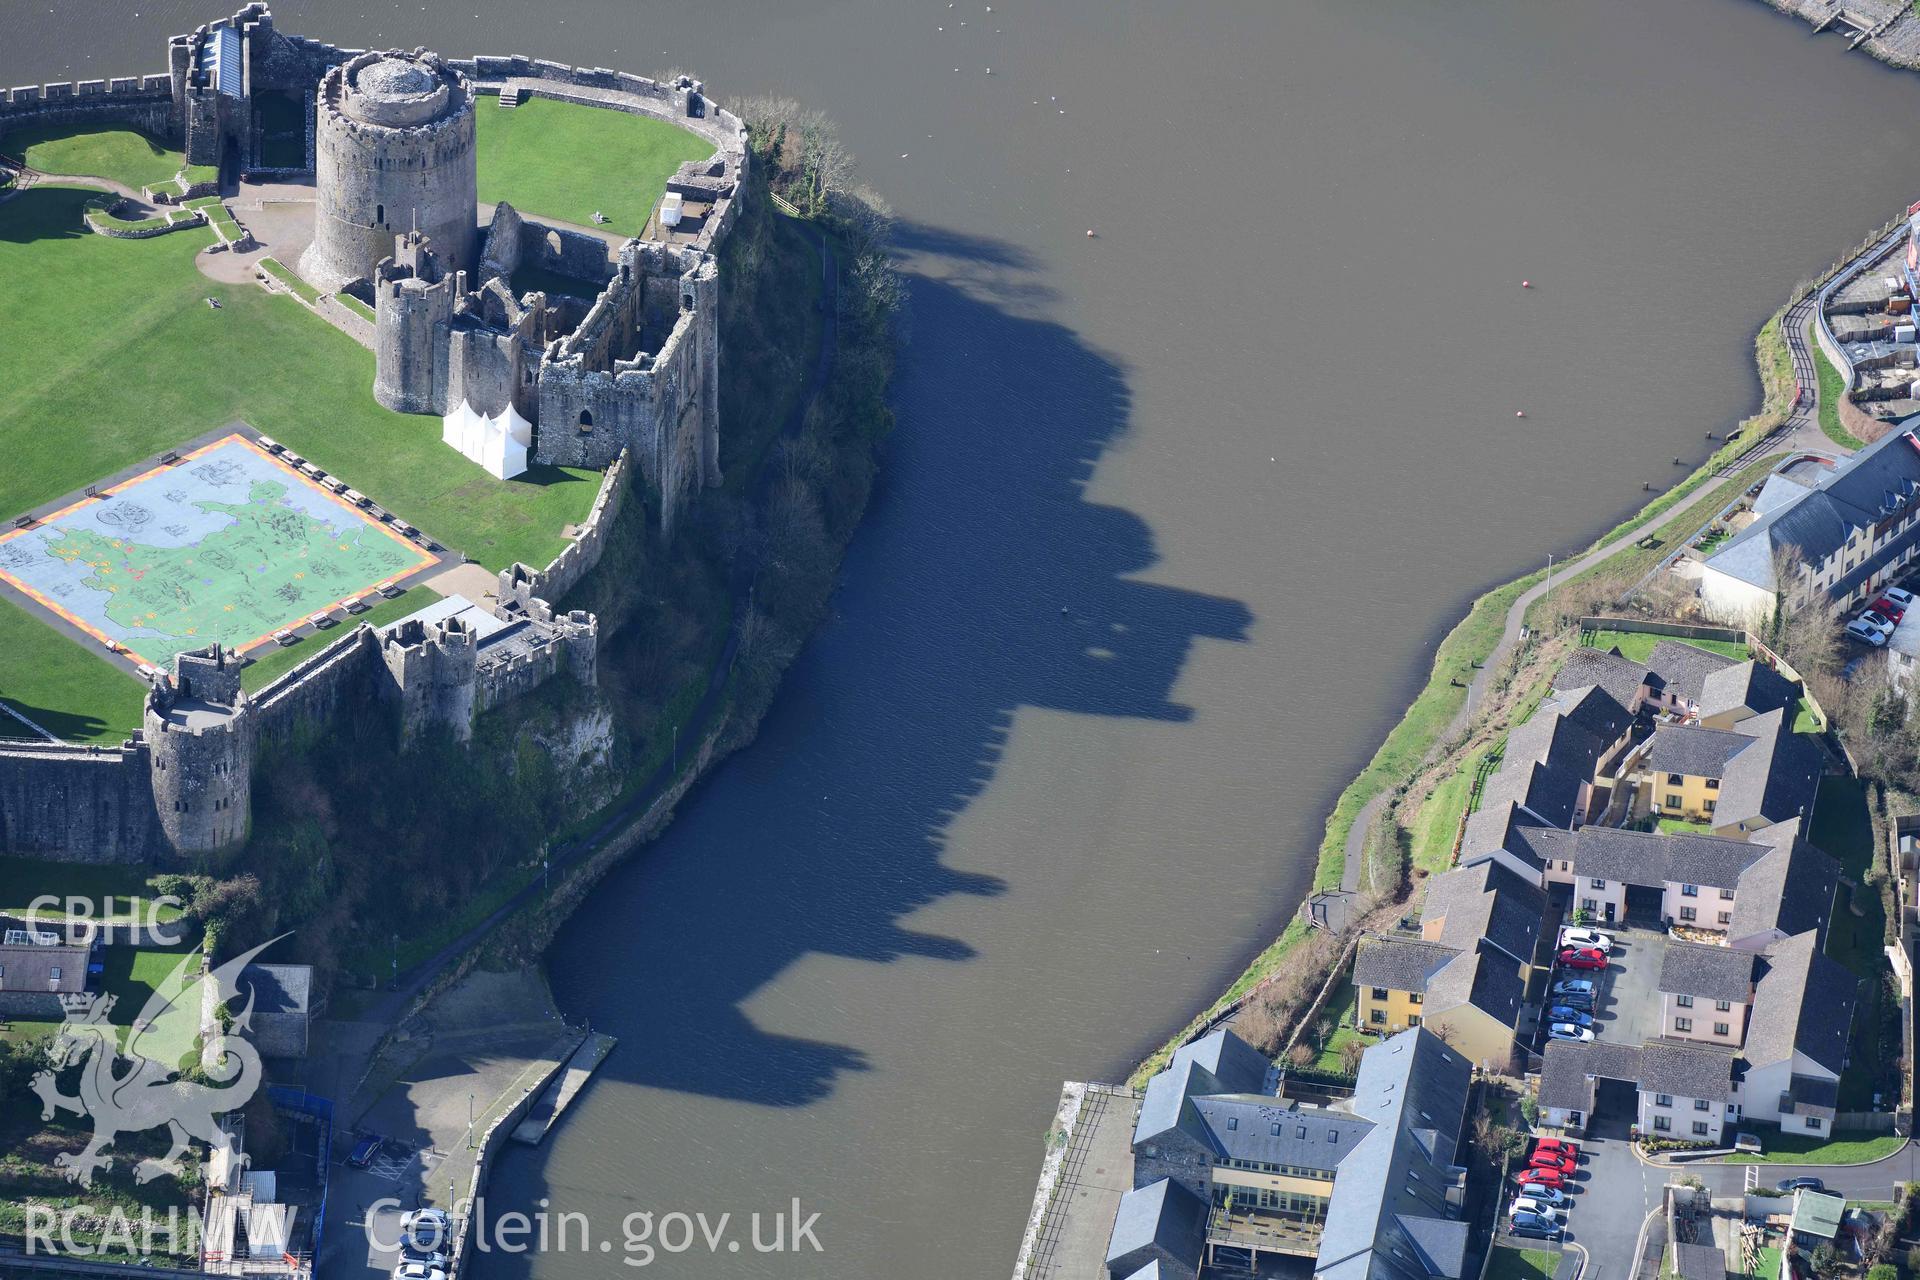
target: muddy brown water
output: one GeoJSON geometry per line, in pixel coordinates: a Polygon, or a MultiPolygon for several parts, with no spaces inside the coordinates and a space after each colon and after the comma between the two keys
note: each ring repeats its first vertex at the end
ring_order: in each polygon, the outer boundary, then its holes
{"type": "MultiPolygon", "coordinates": [[[[684,1276],[985,1277],[1010,1270],[1061,1079],[1113,1079],[1219,989],[1294,911],[1329,803],[1409,700],[1441,635],[1476,591],[1589,542],[1757,402],[1751,335],[1786,292],[1920,192],[1920,79],[1894,74],[1750,0],[1371,0],[1060,0],[629,3],[313,3],[277,4],[280,26],[343,42],[509,53],[640,69],[692,68],[718,97],[777,90],[828,110],[900,215],[915,316],[897,392],[900,427],[830,620],[796,666],[758,741],[700,788],[664,839],[608,878],[549,957],[559,1002],[622,1039],[620,1050],[544,1149],[512,1152],[495,1178],[493,1206],[584,1211],[618,1250],[627,1213],[769,1213],[800,1197],[824,1253],[657,1253],[651,1270],[684,1276]]],[[[166,35],[218,14],[218,4],[51,2],[0,6],[0,83],[157,71],[166,35]]],[[[483,1277],[585,1278],[616,1273],[596,1248],[486,1261],[483,1277]]]]}

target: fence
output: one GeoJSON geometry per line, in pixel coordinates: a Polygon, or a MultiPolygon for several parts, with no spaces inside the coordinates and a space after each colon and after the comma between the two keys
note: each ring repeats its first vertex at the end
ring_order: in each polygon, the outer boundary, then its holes
{"type": "Polygon", "coordinates": [[[1745,644],[1756,660],[1770,666],[1784,678],[1800,684],[1802,699],[1823,732],[1829,723],[1826,713],[1808,690],[1805,681],[1795,667],[1752,632],[1733,628],[1645,620],[1625,617],[1591,616],[1579,619],[1581,634],[1603,630],[1745,644]]]}

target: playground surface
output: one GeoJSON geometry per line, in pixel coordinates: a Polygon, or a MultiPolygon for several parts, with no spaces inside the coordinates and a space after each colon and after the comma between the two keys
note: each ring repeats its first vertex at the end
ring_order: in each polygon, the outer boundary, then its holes
{"type": "Polygon", "coordinates": [[[65,501],[25,526],[0,532],[0,584],[65,624],[135,662],[165,669],[177,653],[217,642],[239,652],[273,643],[274,633],[439,565],[438,556],[246,436],[235,431],[110,485],[65,501]]]}

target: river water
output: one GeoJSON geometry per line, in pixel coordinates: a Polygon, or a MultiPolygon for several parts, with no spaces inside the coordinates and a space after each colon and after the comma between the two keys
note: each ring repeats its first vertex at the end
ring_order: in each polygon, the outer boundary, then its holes
{"type": "MultiPolygon", "coordinates": [[[[701,5],[309,2],[276,5],[279,25],[349,44],[426,45],[702,75],[716,96],[781,91],[832,113],[901,218],[915,314],[898,387],[899,430],[829,623],[798,662],[759,739],[691,797],[667,836],[610,877],[549,957],[562,1007],[620,1036],[621,1048],[545,1149],[510,1154],[495,1180],[495,1208],[547,1201],[610,1226],[631,1211],[770,1212],[800,1198],[824,1253],[660,1256],[653,1269],[673,1275],[983,1278],[1010,1269],[1061,1079],[1112,1079],[1216,992],[1295,910],[1328,805],[1409,699],[1440,636],[1476,591],[1587,542],[1757,402],[1750,337],[1784,294],[1920,192],[1920,79],[1896,75],[1750,0],[1196,0],[714,1],[701,5]]],[[[166,36],[219,13],[214,3],[12,0],[0,9],[0,82],[158,71],[166,36]]],[[[483,1266],[485,1278],[608,1276],[610,1260],[556,1253],[483,1266]]]]}

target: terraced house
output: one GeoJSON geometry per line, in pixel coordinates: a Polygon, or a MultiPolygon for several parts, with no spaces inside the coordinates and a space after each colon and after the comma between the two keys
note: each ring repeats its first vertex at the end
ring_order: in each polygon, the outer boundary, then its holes
{"type": "Polygon", "coordinates": [[[1111,1280],[1193,1280],[1203,1265],[1247,1269],[1279,1257],[1313,1258],[1315,1277],[1342,1280],[1411,1276],[1457,1279],[1465,1274],[1469,1229],[1462,1216],[1466,1175],[1458,1149],[1465,1120],[1472,1066],[1437,1037],[1416,1027],[1365,1051],[1351,1101],[1338,1107],[1308,1105],[1280,1096],[1272,1063],[1229,1031],[1218,1031],[1177,1051],[1168,1068],[1149,1081],[1134,1135],[1134,1188],[1121,1200],[1105,1264],[1111,1280]]]}
{"type": "Polygon", "coordinates": [[[1484,861],[1439,875],[1430,881],[1418,933],[1371,934],[1357,943],[1353,974],[1359,1025],[1385,1035],[1424,1025],[1473,1062],[1489,1068],[1506,1068],[1520,1049],[1518,1037],[1551,964],[1554,933],[1548,896],[1537,884],[1499,862],[1484,861]]]}
{"type": "Polygon", "coordinates": [[[1630,817],[1676,818],[1701,824],[1719,835],[1742,836],[1786,820],[1811,818],[1823,765],[1821,753],[1809,736],[1790,732],[1791,710],[1778,708],[1739,720],[1726,729],[1689,725],[1663,725],[1630,754],[1622,769],[1633,791],[1622,806],[1630,817]]]}
{"type": "Polygon", "coordinates": [[[1743,624],[1770,617],[1780,599],[1793,612],[1820,598],[1845,608],[1866,601],[1905,570],[1920,548],[1920,441],[1911,430],[1895,430],[1847,458],[1807,477],[1800,468],[1770,476],[1753,504],[1754,520],[1723,544],[1700,568],[1699,588],[1704,607],[1715,616],[1743,624]]]}

